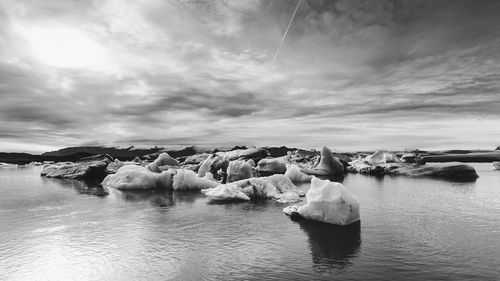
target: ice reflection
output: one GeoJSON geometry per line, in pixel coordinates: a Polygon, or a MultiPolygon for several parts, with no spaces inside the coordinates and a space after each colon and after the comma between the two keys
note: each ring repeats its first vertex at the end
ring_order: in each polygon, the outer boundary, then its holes
{"type": "Polygon", "coordinates": [[[308,235],[309,244],[314,268],[320,271],[330,272],[333,271],[343,271],[352,264],[352,259],[358,256],[359,251],[361,244],[361,234],[359,221],[348,226],[340,226],[305,220],[302,220],[297,222],[302,230],[308,235]]]}
{"type": "Polygon", "coordinates": [[[72,188],[80,194],[93,196],[104,197],[108,195],[108,192],[100,185],[98,181],[92,180],[79,180],[75,179],[55,178],[51,178],[41,177],[42,182],[51,182],[56,183],[64,187],[68,188],[72,188]]]}

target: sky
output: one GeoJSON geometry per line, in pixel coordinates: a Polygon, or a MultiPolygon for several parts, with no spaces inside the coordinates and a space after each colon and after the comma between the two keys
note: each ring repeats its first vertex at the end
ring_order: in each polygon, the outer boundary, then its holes
{"type": "Polygon", "coordinates": [[[500,1],[463,0],[329,1],[302,0],[274,64],[273,58],[296,6],[296,1],[247,0],[215,1],[187,0],[32,1],[1,0],[0,8],[0,151],[42,152],[69,146],[90,145],[129,146],[178,145],[221,146],[244,145],[283,145],[306,148],[316,148],[325,145],[338,150],[422,148],[427,149],[477,148],[494,149],[500,142],[500,1]]]}

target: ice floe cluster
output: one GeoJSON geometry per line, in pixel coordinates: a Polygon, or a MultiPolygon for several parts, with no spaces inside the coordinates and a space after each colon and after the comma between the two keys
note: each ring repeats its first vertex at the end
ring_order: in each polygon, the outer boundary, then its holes
{"type": "MultiPolygon", "coordinates": [[[[286,207],[283,211],[294,219],[305,219],[340,225],[348,225],[360,220],[360,204],[345,185],[341,183],[346,173],[356,173],[372,175],[399,175],[417,177],[432,177],[458,180],[475,180],[477,175],[473,166],[457,163],[449,163],[437,165],[420,164],[420,156],[413,153],[398,154],[386,151],[352,154],[332,152],[329,148],[323,147],[321,151],[296,149],[283,151],[274,158],[266,148],[240,148],[230,151],[217,151],[174,158],[165,152],[127,161],[114,160],[108,155],[99,155],[82,159],[76,162],[64,162],[48,164],[43,167],[41,174],[48,177],[73,178],[79,179],[94,178],[102,179],[101,185],[105,188],[123,191],[136,190],[170,189],[179,190],[199,190],[211,201],[232,201],[273,200],[284,203],[297,202],[297,205],[286,207]],[[301,183],[311,183],[308,191],[301,183]]],[[[493,162],[494,167],[499,168],[500,164],[493,162]]]]}
{"type": "Polygon", "coordinates": [[[414,163],[416,156],[412,156],[407,154],[400,158],[393,153],[382,151],[378,151],[365,157],[360,156],[356,159],[348,163],[348,171],[356,173],[375,175],[401,175],[415,177],[429,177],[446,179],[450,180],[467,181],[475,181],[478,177],[474,167],[469,165],[457,163],[446,163],[439,165],[429,165],[414,163]]]}

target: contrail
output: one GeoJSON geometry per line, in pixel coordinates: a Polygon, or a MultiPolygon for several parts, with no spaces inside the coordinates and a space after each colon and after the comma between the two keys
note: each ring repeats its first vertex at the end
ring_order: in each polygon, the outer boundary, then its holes
{"type": "Polygon", "coordinates": [[[300,5],[301,1],[302,0],[298,0],[297,6],[296,7],[293,13],[289,23],[281,40],[274,56],[272,61],[273,65],[279,53],[281,47],[284,41],[287,34],[292,23],[296,13],[300,5]]]}

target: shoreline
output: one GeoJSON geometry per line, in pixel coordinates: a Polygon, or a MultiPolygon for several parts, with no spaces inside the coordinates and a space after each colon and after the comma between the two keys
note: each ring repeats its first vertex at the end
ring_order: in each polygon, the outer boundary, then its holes
{"type": "MultiPolygon", "coordinates": [[[[230,151],[247,147],[245,146],[236,146],[227,149],[187,146],[180,149],[169,149],[161,147],[157,147],[138,149],[94,146],[92,147],[70,147],[40,154],[34,154],[18,152],[0,152],[0,163],[24,165],[33,162],[76,162],[82,158],[102,154],[106,154],[121,161],[130,161],[137,157],[150,160],[162,152],[166,152],[174,158],[183,158],[203,153],[213,153],[221,151],[230,151]]],[[[401,150],[396,150],[386,149],[380,150],[395,154],[400,157],[406,154],[412,154],[420,156],[420,163],[433,162],[491,162],[500,161],[500,150],[496,149],[489,150],[481,149],[426,150],[415,149],[401,150]]],[[[281,157],[287,155],[287,151],[299,151],[319,155],[319,150],[313,149],[306,149],[281,146],[261,146],[268,150],[272,157],[281,157]]],[[[372,154],[378,150],[359,150],[357,151],[333,151],[334,155],[342,156],[354,157],[358,155],[367,155],[372,154]]]]}

